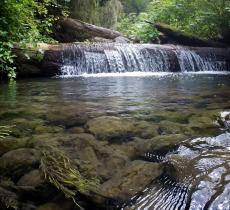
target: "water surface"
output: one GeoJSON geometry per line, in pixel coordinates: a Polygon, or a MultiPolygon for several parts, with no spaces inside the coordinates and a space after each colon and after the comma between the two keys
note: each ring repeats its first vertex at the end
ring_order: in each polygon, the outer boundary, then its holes
{"type": "MultiPolygon", "coordinates": [[[[143,155],[146,161],[161,162],[165,167],[164,174],[148,186],[142,194],[137,196],[123,208],[126,209],[214,209],[229,210],[230,206],[230,134],[226,131],[219,129],[214,123],[217,115],[221,112],[230,110],[230,75],[194,74],[160,74],[155,76],[137,77],[84,77],[60,79],[56,78],[50,79],[41,79],[21,80],[0,85],[0,125],[15,125],[12,135],[19,138],[35,135],[42,132],[46,133],[53,132],[62,135],[68,133],[71,126],[64,122],[62,126],[55,126],[50,121],[50,113],[70,117],[77,112],[88,117],[89,119],[99,116],[110,115],[128,119],[137,123],[144,122],[152,126],[159,126],[159,135],[182,134],[187,137],[171,150],[161,153],[154,151],[143,155]],[[51,130],[42,130],[43,126],[51,130]]],[[[149,138],[149,135],[140,135],[144,138],[149,138]]],[[[84,130],[84,125],[80,126],[84,130]]]]}

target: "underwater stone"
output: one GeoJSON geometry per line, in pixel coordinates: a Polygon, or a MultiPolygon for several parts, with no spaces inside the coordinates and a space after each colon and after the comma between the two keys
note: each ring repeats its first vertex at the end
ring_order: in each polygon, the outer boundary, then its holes
{"type": "Polygon", "coordinates": [[[0,156],[7,152],[20,148],[24,148],[28,146],[31,146],[29,145],[33,142],[30,142],[30,138],[20,138],[10,137],[10,136],[0,140],[0,156]]]}
{"type": "Polygon", "coordinates": [[[66,127],[66,128],[70,128],[76,126],[80,126],[84,125],[87,121],[88,119],[86,115],[81,113],[82,112],[77,113],[71,110],[60,110],[58,111],[52,112],[48,114],[46,118],[47,118],[48,121],[55,125],[62,125],[66,127]],[[59,113],[64,112],[61,114],[59,113]]]}
{"type": "Polygon", "coordinates": [[[171,134],[169,135],[161,135],[156,137],[152,139],[148,142],[149,146],[149,148],[151,151],[162,150],[169,150],[174,147],[178,145],[183,141],[187,139],[188,139],[188,137],[182,134],[171,134]]]}
{"type": "Polygon", "coordinates": [[[38,165],[40,161],[40,153],[38,150],[26,148],[19,148],[21,149],[13,150],[4,154],[0,159],[0,171],[4,174],[12,176],[17,179],[38,165]]]}
{"type": "Polygon", "coordinates": [[[159,129],[160,133],[165,135],[168,134],[188,134],[188,135],[192,133],[191,129],[186,125],[182,124],[169,121],[164,120],[159,123],[159,129]]]}
{"type": "Polygon", "coordinates": [[[111,116],[104,116],[96,118],[95,118],[88,121],[86,125],[86,127],[90,133],[94,134],[99,140],[106,140],[118,138],[123,138],[123,139],[134,131],[134,125],[130,121],[122,119],[117,117],[111,116]]]}
{"type": "Polygon", "coordinates": [[[134,160],[136,161],[133,161],[119,173],[115,174],[113,178],[106,182],[101,186],[102,188],[103,195],[107,197],[109,197],[123,200],[127,200],[134,196],[137,192],[140,192],[145,189],[146,186],[152,181],[158,177],[162,174],[162,169],[160,164],[156,163],[151,163],[138,160],[134,160]]]}
{"type": "Polygon", "coordinates": [[[21,177],[17,183],[18,186],[26,186],[37,187],[43,184],[44,184],[44,179],[42,175],[41,171],[40,171],[36,169],[37,170],[33,170],[21,177]]]}

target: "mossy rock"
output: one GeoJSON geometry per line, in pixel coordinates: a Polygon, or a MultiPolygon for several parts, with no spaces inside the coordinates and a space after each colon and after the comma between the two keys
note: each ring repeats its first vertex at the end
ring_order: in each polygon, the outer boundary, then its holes
{"type": "Polygon", "coordinates": [[[115,174],[113,178],[106,182],[101,186],[101,190],[104,196],[116,199],[123,200],[127,200],[132,198],[135,194],[144,190],[147,185],[151,183],[151,182],[162,174],[162,169],[161,165],[157,163],[152,163],[138,160],[134,160],[136,161],[133,161],[122,170],[121,169],[120,173],[115,174]]]}
{"type": "Polygon", "coordinates": [[[159,135],[158,129],[159,131],[159,126],[155,124],[145,121],[140,121],[136,123],[135,124],[135,131],[136,135],[140,137],[140,138],[149,139],[154,137],[158,135],[159,135]]]}
{"type": "Polygon", "coordinates": [[[87,121],[88,119],[87,115],[84,114],[84,111],[83,113],[79,111],[80,112],[77,112],[73,110],[73,112],[70,110],[59,110],[47,114],[46,119],[47,120],[51,123],[55,125],[59,125],[64,126],[67,128],[75,127],[76,126],[80,126],[84,125],[87,121]],[[63,114],[60,114],[61,113],[63,114]]]}
{"type": "Polygon", "coordinates": [[[101,116],[103,117],[99,117],[89,120],[86,125],[86,129],[91,133],[95,135],[99,140],[103,140],[120,139],[124,139],[124,141],[126,137],[128,137],[133,134],[135,128],[133,123],[127,120],[112,116],[101,116]]]}
{"type": "Polygon", "coordinates": [[[189,127],[189,126],[182,124],[169,121],[161,121],[159,124],[159,129],[160,133],[165,135],[172,134],[181,134],[190,135],[192,134],[192,130],[189,127]]]}
{"type": "Polygon", "coordinates": [[[60,126],[53,126],[43,125],[39,125],[35,127],[34,132],[36,134],[51,133],[59,133],[64,131],[64,128],[60,126]]]}
{"type": "Polygon", "coordinates": [[[20,148],[31,147],[33,143],[30,138],[24,137],[26,138],[17,138],[9,136],[3,139],[0,139],[0,156],[7,152],[11,151],[12,150],[18,149],[20,148]]]}
{"type": "Polygon", "coordinates": [[[188,137],[182,134],[172,134],[168,135],[161,135],[156,137],[152,139],[148,142],[149,151],[153,151],[164,150],[169,150],[180,144],[184,141],[188,139],[188,137]]]}
{"type": "Polygon", "coordinates": [[[40,153],[38,150],[27,148],[22,148],[14,150],[13,150],[6,153],[0,158],[0,172],[4,175],[8,175],[14,179],[16,180],[20,177],[26,173],[39,166],[40,160],[40,153]]]}

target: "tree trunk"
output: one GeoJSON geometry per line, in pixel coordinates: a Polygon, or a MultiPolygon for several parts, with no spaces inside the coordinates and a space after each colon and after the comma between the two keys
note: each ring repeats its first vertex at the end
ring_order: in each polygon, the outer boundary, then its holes
{"type": "Polygon", "coordinates": [[[160,23],[153,23],[146,21],[146,22],[150,24],[154,27],[160,32],[162,33],[162,37],[161,35],[160,37],[162,45],[163,44],[175,44],[188,46],[199,47],[227,47],[222,43],[216,42],[199,38],[195,36],[184,33],[173,28],[168,25],[160,23]]]}
{"type": "Polygon", "coordinates": [[[54,38],[58,40],[60,42],[67,42],[84,41],[85,39],[89,39],[95,37],[99,37],[107,39],[114,39],[120,36],[124,36],[122,34],[116,31],[109,29],[90,24],[83,22],[82,21],[70,18],[66,18],[61,20],[56,24],[55,29],[54,38]]]}

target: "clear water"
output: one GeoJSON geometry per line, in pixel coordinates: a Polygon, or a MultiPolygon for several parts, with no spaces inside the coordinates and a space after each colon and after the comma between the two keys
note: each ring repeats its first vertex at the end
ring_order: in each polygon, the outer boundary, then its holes
{"type": "MultiPolygon", "coordinates": [[[[1,83],[0,88],[0,125],[15,125],[13,135],[18,138],[39,134],[42,130],[37,127],[54,128],[47,118],[52,113],[69,116],[77,112],[87,115],[89,119],[103,115],[110,115],[129,119],[137,123],[143,121],[151,125],[161,125],[167,122],[173,123],[173,131],[170,127],[164,132],[178,133],[186,135],[186,139],[178,144],[174,150],[156,154],[153,150],[143,155],[146,161],[161,162],[165,167],[164,174],[147,187],[144,192],[136,197],[123,208],[126,209],[197,209],[211,209],[230,210],[230,134],[220,129],[213,124],[217,115],[221,112],[230,110],[230,75],[190,74],[159,74],[154,76],[116,77],[83,77],[63,79],[55,78],[51,79],[21,80],[7,84],[1,83]],[[182,129],[187,128],[186,134],[182,129]]],[[[68,134],[69,128],[64,123],[62,129],[56,129],[55,134],[62,136],[68,134]]]]}

